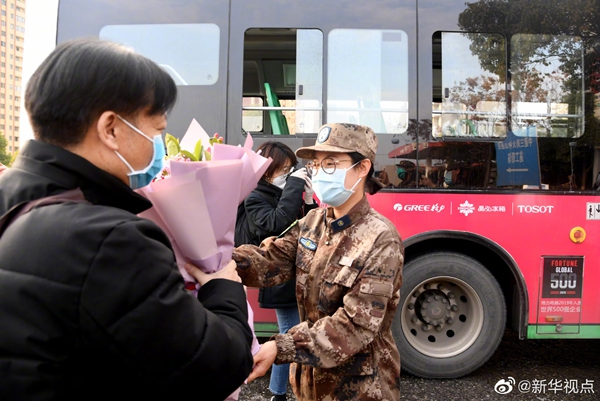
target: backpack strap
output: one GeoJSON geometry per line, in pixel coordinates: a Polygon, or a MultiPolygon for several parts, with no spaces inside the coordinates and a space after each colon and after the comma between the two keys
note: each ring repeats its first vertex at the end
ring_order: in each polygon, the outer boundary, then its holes
{"type": "Polygon", "coordinates": [[[54,195],[27,202],[22,202],[16,205],[0,217],[0,238],[5,230],[19,217],[31,211],[32,209],[49,205],[64,203],[91,203],[86,200],[82,191],[78,188],[54,195]]]}

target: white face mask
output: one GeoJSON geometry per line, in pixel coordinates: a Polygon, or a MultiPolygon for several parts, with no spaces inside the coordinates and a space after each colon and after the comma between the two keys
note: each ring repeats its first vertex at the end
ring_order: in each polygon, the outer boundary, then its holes
{"type": "Polygon", "coordinates": [[[285,174],[274,178],[272,182],[272,184],[283,190],[286,184],[287,180],[289,174],[285,174]]]}

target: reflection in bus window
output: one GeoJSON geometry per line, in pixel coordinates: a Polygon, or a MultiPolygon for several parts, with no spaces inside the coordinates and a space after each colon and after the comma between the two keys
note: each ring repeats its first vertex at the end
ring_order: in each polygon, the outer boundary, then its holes
{"type": "Polygon", "coordinates": [[[512,130],[517,135],[527,126],[535,126],[539,137],[580,137],[583,133],[583,46],[579,37],[550,35],[518,34],[511,37],[511,54],[512,98],[511,108],[512,116],[512,130]]]}
{"type": "Polygon", "coordinates": [[[220,31],[218,25],[207,23],[205,24],[150,24],[128,25],[108,25],[102,28],[99,34],[99,38],[109,40],[123,44],[154,61],[165,69],[175,81],[177,85],[212,85],[216,83],[219,77],[219,53],[220,31]]]}
{"type": "Polygon", "coordinates": [[[408,127],[408,35],[402,30],[380,30],[336,29],[331,31],[328,37],[328,79],[327,122],[337,122],[342,121],[370,126],[377,133],[397,134],[405,132],[408,127]]]}
{"type": "Polygon", "coordinates": [[[265,134],[282,135],[304,133],[316,133],[322,122],[322,92],[323,36],[321,31],[316,29],[256,28],[245,31],[244,53],[243,92],[244,97],[243,110],[243,120],[253,112],[252,116],[263,118],[260,129],[251,129],[252,132],[261,131],[265,134]],[[259,97],[263,100],[262,104],[249,104],[245,99],[250,96],[259,97]]]}
{"type": "Polygon", "coordinates": [[[500,139],[506,137],[506,47],[504,37],[498,34],[436,32],[433,36],[433,90],[432,135],[437,138],[443,137],[500,139]],[[492,56],[499,63],[488,63],[492,56]]]}

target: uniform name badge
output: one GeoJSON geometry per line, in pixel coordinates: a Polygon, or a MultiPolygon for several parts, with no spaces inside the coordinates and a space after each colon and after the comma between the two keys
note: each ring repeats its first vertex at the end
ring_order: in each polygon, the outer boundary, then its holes
{"type": "Polygon", "coordinates": [[[301,237],[299,241],[301,245],[308,249],[312,251],[315,251],[317,248],[317,244],[313,241],[307,238],[303,237],[301,237]]]}

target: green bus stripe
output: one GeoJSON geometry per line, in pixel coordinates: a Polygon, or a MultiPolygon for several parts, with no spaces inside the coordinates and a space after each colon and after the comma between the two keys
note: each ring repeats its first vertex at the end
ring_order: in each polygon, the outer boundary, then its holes
{"type": "Polygon", "coordinates": [[[271,337],[271,336],[279,333],[278,325],[275,323],[254,323],[254,330],[256,337],[260,338],[261,337],[271,337]]]}
{"type": "Polygon", "coordinates": [[[562,332],[556,332],[556,325],[552,324],[553,325],[529,325],[527,329],[527,339],[588,339],[600,338],[600,325],[562,325],[562,332]]]}

